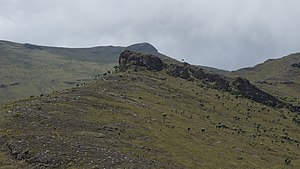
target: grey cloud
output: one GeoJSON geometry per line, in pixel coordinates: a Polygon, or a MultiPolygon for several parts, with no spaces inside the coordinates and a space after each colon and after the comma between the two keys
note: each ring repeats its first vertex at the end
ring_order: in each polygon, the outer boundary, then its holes
{"type": "Polygon", "coordinates": [[[298,19],[300,12],[297,8],[300,6],[300,1],[294,0],[285,1],[279,0],[253,0],[249,1],[231,0],[154,0],[150,1],[132,0],[89,0],[85,1],[77,0],[0,0],[0,39],[48,45],[76,47],[83,47],[101,45],[128,45],[138,42],[150,42],[162,52],[178,59],[184,59],[190,63],[216,67],[231,70],[256,64],[269,58],[273,58],[299,51],[300,32],[299,34],[300,23],[298,19]]]}

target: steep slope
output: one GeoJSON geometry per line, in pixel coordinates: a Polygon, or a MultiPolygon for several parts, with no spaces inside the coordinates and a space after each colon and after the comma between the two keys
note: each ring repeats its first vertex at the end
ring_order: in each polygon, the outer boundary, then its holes
{"type": "Polygon", "coordinates": [[[147,55],[128,51],[124,51],[119,59],[120,63],[119,71],[110,75],[102,76],[92,83],[60,92],[56,92],[41,97],[31,98],[6,105],[0,108],[0,141],[1,145],[0,158],[0,165],[8,167],[40,167],[79,168],[221,168],[300,168],[299,134],[300,116],[286,108],[278,106],[283,103],[276,98],[260,90],[243,78],[230,78],[210,73],[188,64],[165,60],[161,61],[153,55],[147,55]],[[262,100],[256,99],[256,96],[265,98],[262,100]],[[272,100],[277,104],[267,104],[272,100]]]}
{"type": "MultiPolygon", "coordinates": [[[[108,71],[112,71],[114,66],[117,65],[119,55],[127,47],[102,46],[90,48],[69,48],[49,47],[30,44],[22,44],[4,41],[0,41],[0,103],[1,103],[31,96],[35,96],[57,90],[61,90],[91,81],[97,75],[102,74],[108,71]]],[[[145,43],[131,45],[127,48],[137,51],[148,52],[162,56],[152,45],[145,43]]]]}
{"type": "Polygon", "coordinates": [[[248,79],[254,83],[265,91],[269,92],[283,100],[290,102],[292,102],[296,105],[300,105],[300,63],[300,53],[296,53],[284,57],[279,59],[275,59],[269,60],[263,63],[251,68],[246,68],[242,69],[229,73],[229,75],[236,76],[240,76],[248,79]]]}

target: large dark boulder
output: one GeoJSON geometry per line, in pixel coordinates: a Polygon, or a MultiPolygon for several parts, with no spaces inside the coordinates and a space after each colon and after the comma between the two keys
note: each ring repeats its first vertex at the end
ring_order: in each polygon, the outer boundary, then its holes
{"type": "Polygon", "coordinates": [[[159,57],[149,54],[145,54],[137,52],[133,52],[128,50],[126,50],[122,52],[119,58],[119,63],[120,67],[123,67],[127,68],[132,66],[139,67],[144,67],[148,70],[157,71],[159,71],[163,69],[164,65],[162,61],[159,57]]]}

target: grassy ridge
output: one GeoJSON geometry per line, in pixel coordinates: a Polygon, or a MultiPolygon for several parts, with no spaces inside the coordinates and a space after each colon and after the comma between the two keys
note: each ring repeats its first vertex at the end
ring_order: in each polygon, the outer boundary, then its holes
{"type": "Polygon", "coordinates": [[[28,150],[30,156],[26,159],[30,166],[45,165],[44,158],[50,160],[49,165],[57,165],[62,168],[72,167],[86,168],[99,167],[168,168],[226,168],[299,168],[300,161],[299,156],[299,128],[292,119],[300,116],[285,109],[277,109],[263,105],[244,98],[238,98],[226,92],[203,87],[198,79],[193,82],[169,76],[165,72],[133,71],[105,77],[84,87],[75,88],[41,97],[20,101],[6,106],[1,112],[7,116],[6,123],[2,123],[3,135],[2,140],[10,140],[12,148],[21,154],[24,150],[28,150]],[[24,141],[26,144],[17,143],[18,140],[24,141]],[[292,160],[287,164],[285,160],[292,160]],[[60,164],[61,160],[66,163],[60,164]]]}
{"type": "Polygon", "coordinates": [[[267,60],[267,61],[254,67],[241,69],[233,72],[228,72],[227,75],[234,76],[241,76],[248,79],[262,89],[276,96],[282,100],[292,102],[296,105],[300,105],[300,93],[299,89],[300,83],[300,68],[291,65],[300,63],[300,53],[296,53],[277,59],[267,60]]]}
{"type": "Polygon", "coordinates": [[[0,103],[27,97],[34,95],[38,95],[75,86],[93,79],[95,75],[101,74],[109,70],[112,70],[117,61],[115,52],[123,50],[120,48],[107,47],[110,49],[103,47],[99,47],[99,50],[95,49],[74,49],[60,48],[42,47],[38,49],[31,49],[22,44],[6,42],[2,41],[0,44],[0,61],[1,65],[0,68],[1,76],[0,85],[3,85],[0,89],[0,103]]]}
{"type": "Polygon", "coordinates": [[[253,81],[275,81],[279,82],[290,81],[300,82],[300,73],[299,68],[298,68],[291,66],[292,64],[300,62],[300,55],[299,53],[295,53],[278,59],[270,59],[265,62],[261,64],[259,64],[251,68],[244,68],[230,73],[233,75],[242,75],[248,79],[252,80],[253,81]]]}

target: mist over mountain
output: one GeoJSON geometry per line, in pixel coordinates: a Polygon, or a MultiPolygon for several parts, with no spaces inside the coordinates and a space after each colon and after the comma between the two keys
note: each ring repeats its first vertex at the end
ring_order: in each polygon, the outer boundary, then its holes
{"type": "Polygon", "coordinates": [[[299,31],[300,25],[298,21],[300,1],[294,0],[285,1],[279,0],[253,0],[249,1],[227,0],[191,0],[187,1],[177,0],[154,0],[147,2],[136,0],[121,1],[117,0],[92,0],[88,2],[77,0],[70,1],[66,0],[46,0],[42,1],[34,0],[0,0],[0,39],[4,39],[24,43],[42,44],[47,46],[84,47],[99,45],[104,46],[111,45],[125,46],[138,42],[148,42],[159,48],[161,52],[179,60],[183,59],[192,64],[218,68],[228,70],[234,70],[255,65],[271,58],[277,58],[299,51],[300,35],[299,31]]]}

